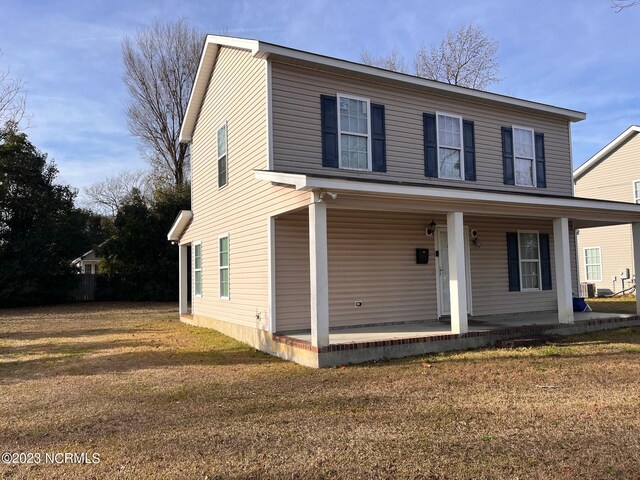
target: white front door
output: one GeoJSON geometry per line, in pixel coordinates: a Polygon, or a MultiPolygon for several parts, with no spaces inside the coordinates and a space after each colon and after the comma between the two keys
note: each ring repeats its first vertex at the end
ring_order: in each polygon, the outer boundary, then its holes
{"type": "MultiPolygon", "coordinates": [[[[450,305],[449,268],[448,253],[448,237],[446,228],[438,228],[436,235],[436,245],[437,255],[436,259],[438,302],[438,310],[439,316],[448,316],[451,314],[450,305]]],[[[470,277],[469,246],[468,235],[468,230],[465,228],[465,248],[466,270],[467,296],[468,313],[472,314],[471,282],[470,277]]]]}

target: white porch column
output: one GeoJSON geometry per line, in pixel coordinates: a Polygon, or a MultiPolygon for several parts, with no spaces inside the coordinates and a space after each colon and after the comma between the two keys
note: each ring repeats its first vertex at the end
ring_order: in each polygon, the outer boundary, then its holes
{"type": "MultiPolygon", "coordinates": [[[[633,223],[632,226],[633,248],[634,264],[634,273],[636,280],[636,285],[638,281],[639,277],[638,276],[640,272],[640,223],[633,223]]],[[[636,286],[636,313],[640,315],[640,294],[636,286]]]]}
{"type": "Polygon", "coordinates": [[[311,313],[311,344],[315,347],[329,346],[329,318],[328,285],[327,217],[326,204],[314,193],[314,201],[309,207],[309,242],[311,313]]]}
{"type": "Polygon", "coordinates": [[[558,319],[560,323],[574,323],[570,256],[568,218],[555,218],[553,224],[554,258],[557,296],[558,310],[558,319]]]}
{"type": "Polygon", "coordinates": [[[451,317],[451,332],[457,334],[468,332],[468,327],[467,314],[468,310],[467,301],[467,295],[465,247],[465,238],[462,212],[451,212],[447,214],[447,227],[448,251],[450,303],[451,317]]]}
{"type": "Polygon", "coordinates": [[[179,245],[179,313],[184,314],[188,313],[188,281],[189,277],[188,264],[188,251],[191,245],[179,245]]]}

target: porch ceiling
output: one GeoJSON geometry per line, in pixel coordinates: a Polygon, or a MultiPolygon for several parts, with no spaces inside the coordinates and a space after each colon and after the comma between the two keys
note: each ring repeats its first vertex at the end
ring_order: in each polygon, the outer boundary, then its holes
{"type": "Polygon", "coordinates": [[[578,228],[635,223],[640,222],[640,205],[574,197],[564,197],[539,194],[525,194],[475,189],[470,189],[404,184],[393,182],[335,178],[259,170],[254,173],[257,179],[291,186],[299,190],[336,192],[338,196],[334,199],[330,196],[324,197],[328,208],[371,210],[428,212],[441,211],[459,211],[469,214],[513,217],[548,218],[566,217],[572,220],[574,228],[578,228]]]}

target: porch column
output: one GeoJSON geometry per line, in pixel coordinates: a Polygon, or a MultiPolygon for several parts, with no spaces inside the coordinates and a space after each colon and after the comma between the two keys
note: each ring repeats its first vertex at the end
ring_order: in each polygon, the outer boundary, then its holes
{"type": "Polygon", "coordinates": [[[188,314],[188,281],[189,277],[188,264],[188,251],[191,245],[179,245],[179,314],[188,314]]]}
{"type": "Polygon", "coordinates": [[[568,218],[555,218],[553,223],[554,257],[558,310],[558,321],[561,323],[574,323],[572,291],[569,235],[568,218]]]}
{"type": "Polygon", "coordinates": [[[327,219],[326,204],[314,193],[314,201],[309,207],[309,258],[310,262],[311,336],[311,344],[315,347],[329,346],[329,315],[328,292],[327,227],[327,219]]]}
{"type": "Polygon", "coordinates": [[[467,315],[468,309],[467,302],[465,244],[465,238],[462,212],[451,212],[447,214],[447,227],[448,249],[450,302],[451,318],[451,332],[457,334],[468,332],[468,326],[467,315]]]}
{"type": "MultiPolygon", "coordinates": [[[[638,276],[640,272],[640,223],[633,223],[632,226],[633,248],[634,264],[634,273],[636,280],[636,285],[638,281],[638,276]]],[[[640,294],[637,287],[636,288],[636,313],[640,315],[640,294]]]]}

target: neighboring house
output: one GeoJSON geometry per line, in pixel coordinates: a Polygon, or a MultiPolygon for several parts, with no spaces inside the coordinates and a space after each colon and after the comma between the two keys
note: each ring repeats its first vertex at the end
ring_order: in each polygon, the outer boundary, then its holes
{"type": "MultiPolygon", "coordinates": [[[[575,191],[576,196],[640,204],[640,126],[631,126],[582,165],[574,171],[575,191]]],[[[614,225],[595,228],[580,229],[577,237],[580,278],[582,282],[594,284],[599,295],[616,293],[635,285],[635,271],[633,259],[633,238],[631,225],[614,225]]]]}
{"type": "Polygon", "coordinates": [[[98,268],[101,259],[94,250],[90,250],[71,262],[71,265],[77,269],[78,273],[95,274],[99,273],[98,268]]]}
{"type": "Polygon", "coordinates": [[[421,338],[358,344],[358,355],[345,356],[354,345],[336,344],[337,335],[349,327],[366,325],[373,332],[382,325],[422,323],[445,329],[444,340],[458,339],[470,347],[478,332],[470,331],[469,318],[500,315],[514,322],[532,312],[555,312],[547,316],[566,325],[573,323],[572,295],[578,292],[573,229],[589,226],[640,222],[640,205],[573,198],[571,123],[585,119],[585,113],[506,96],[464,88],[258,41],[208,35],[181,133],[181,141],[191,143],[192,210],[180,213],[167,237],[180,245],[180,311],[183,322],[214,328],[270,353],[308,365],[320,366],[425,352],[421,338]],[[190,282],[194,285],[191,307],[187,295],[190,282]],[[439,318],[451,324],[442,328],[439,318]]]}

